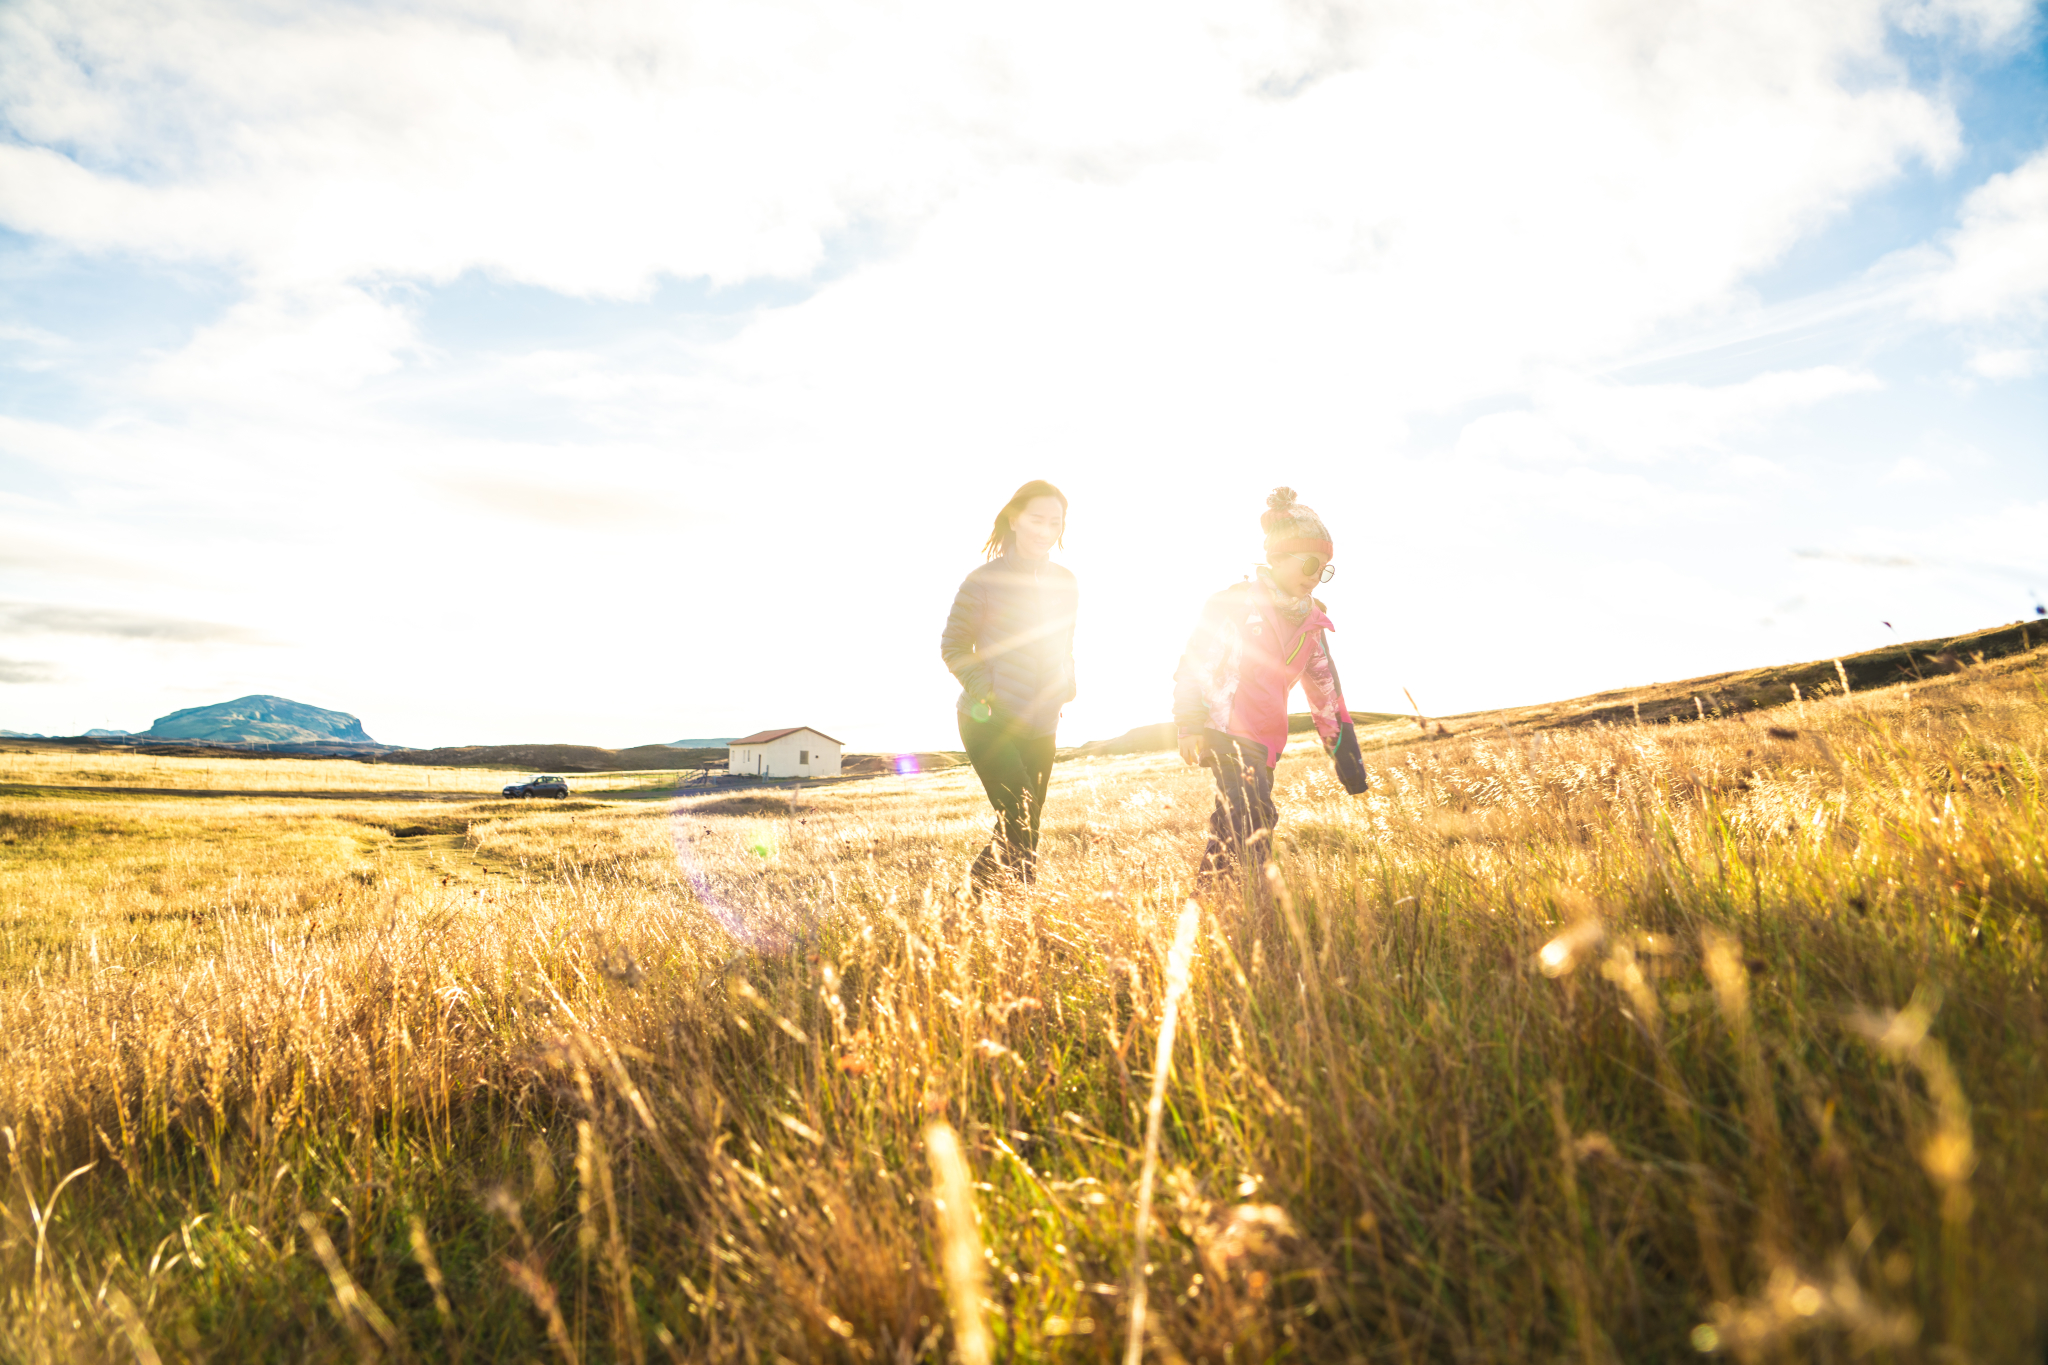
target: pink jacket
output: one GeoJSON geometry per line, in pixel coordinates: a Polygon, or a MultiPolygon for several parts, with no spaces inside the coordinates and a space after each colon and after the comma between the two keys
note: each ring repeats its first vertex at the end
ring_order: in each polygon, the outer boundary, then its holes
{"type": "Polygon", "coordinates": [[[1180,735],[1213,728],[1265,743],[1270,763],[1276,763],[1288,735],[1287,695],[1298,680],[1326,751],[1334,752],[1344,723],[1350,719],[1340,691],[1324,633],[1335,628],[1317,600],[1311,598],[1304,615],[1291,619],[1277,606],[1277,599],[1263,582],[1246,581],[1210,597],[1175,674],[1174,715],[1180,735]]]}

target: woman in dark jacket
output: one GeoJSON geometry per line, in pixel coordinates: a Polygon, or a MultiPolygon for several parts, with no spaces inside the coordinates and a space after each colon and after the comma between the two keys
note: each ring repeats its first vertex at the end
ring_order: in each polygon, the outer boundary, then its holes
{"type": "Polygon", "coordinates": [[[972,883],[981,890],[1005,867],[1025,882],[1034,879],[1040,817],[1054,755],[1056,730],[1062,707],[1076,695],[1072,643],[1077,597],[1075,576],[1047,558],[1063,537],[1067,500],[1051,483],[1036,479],[1020,487],[999,512],[984,551],[989,561],[966,576],[958,592],[941,639],[942,657],[963,688],[957,706],[962,743],[997,813],[995,837],[973,862],[972,883]]]}

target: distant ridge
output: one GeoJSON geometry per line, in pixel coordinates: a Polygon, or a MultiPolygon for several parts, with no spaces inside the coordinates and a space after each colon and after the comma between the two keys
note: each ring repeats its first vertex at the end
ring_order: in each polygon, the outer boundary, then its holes
{"type": "Polygon", "coordinates": [[[1604,724],[1665,723],[1784,704],[1801,695],[1809,698],[1838,690],[1845,678],[1855,692],[1955,673],[1975,664],[2028,652],[2048,641],[2048,622],[2020,620],[1961,635],[1905,642],[1826,659],[1747,669],[1611,690],[1562,701],[1445,716],[1446,721],[1544,729],[1604,724]]]}
{"type": "MultiPolygon", "coordinates": [[[[1620,688],[1559,701],[1429,717],[1439,736],[1477,725],[1542,729],[1618,723],[1660,723],[1784,704],[1800,694],[1811,698],[1839,688],[1844,678],[1857,691],[1941,676],[1978,663],[2027,652],[2048,642],[2048,620],[2022,620],[1957,636],[1902,642],[1840,657],[1712,674],[1684,680],[1620,688]]],[[[1178,740],[1171,721],[1136,727],[1122,735],[1060,750],[1060,757],[1128,755],[1173,750],[1178,740]]],[[[1392,723],[1419,724],[1421,716],[1352,711],[1360,728],[1392,723]]],[[[1289,716],[1290,735],[1314,729],[1312,718],[1298,713],[1289,716]]]]}
{"type": "Polygon", "coordinates": [[[393,750],[377,755],[374,761],[407,765],[512,768],[561,773],[722,768],[728,759],[725,747],[678,748],[667,744],[650,744],[615,750],[593,746],[566,744],[512,744],[393,750]]]}
{"type": "MultiPolygon", "coordinates": [[[[690,740],[613,749],[569,744],[529,744],[400,749],[375,743],[355,716],[267,695],[175,711],[139,734],[97,729],[82,736],[52,736],[0,728],[0,739],[71,749],[109,748],[148,753],[290,754],[416,765],[521,768],[536,772],[668,771],[725,767],[727,739],[690,740]]],[[[1616,689],[1562,701],[1424,718],[1353,712],[1361,728],[1391,723],[1417,725],[1440,736],[1480,726],[1537,729],[1598,724],[1660,723],[1772,706],[1837,690],[1845,678],[1854,691],[1928,679],[2048,645],[2048,620],[2022,620],[1953,637],[1910,641],[1831,659],[1785,664],[1616,689]]],[[[1173,723],[1161,722],[1059,751],[1059,758],[1160,752],[1175,747],[1173,723]]],[[[957,753],[847,754],[843,771],[849,776],[892,771],[937,771],[965,758],[957,753]]],[[[1313,728],[1307,715],[1290,715],[1291,734],[1313,728]]]]}
{"type": "Polygon", "coordinates": [[[227,743],[376,745],[356,716],[266,694],[256,694],[220,703],[183,709],[157,719],[139,738],[154,740],[180,740],[227,743]]]}
{"type": "Polygon", "coordinates": [[[669,742],[667,747],[678,749],[710,749],[723,747],[732,743],[737,737],[710,737],[708,738],[689,738],[669,742]]]}
{"type": "MultiPolygon", "coordinates": [[[[1116,738],[1089,741],[1069,751],[1061,751],[1066,756],[1093,755],[1115,756],[1172,750],[1178,746],[1178,731],[1175,722],[1167,721],[1135,728],[1116,738]]],[[[1315,726],[1312,714],[1304,712],[1289,714],[1289,734],[1298,734],[1314,730],[1315,726]]],[[[1366,725],[1405,718],[1391,713],[1352,711],[1351,716],[1357,724],[1366,725]]]]}

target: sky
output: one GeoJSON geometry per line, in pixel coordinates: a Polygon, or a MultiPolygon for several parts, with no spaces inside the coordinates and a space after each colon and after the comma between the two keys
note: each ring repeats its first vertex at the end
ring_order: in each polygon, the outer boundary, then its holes
{"type": "Polygon", "coordinates": [[[864,751],[958,746],[938,630],[999,506],[1025,479],[1052,479],[1072,500],[1063,561],[1080,577],[1079,686],[1062,742],[1106,737],[1168,716],[1172,668],[1204,598],[1251,572],[1265,493],[1287,484],[1333,529],[1332,645],[1354,708],[1445,715],[1951,634],[2033,616],[2048,586],[2048,15],[2022,0],[1396,0],[982,4],[948,0],[519,3],[11,0],[0,8],[0,728],[56,734],[143,727],[170,710],[264,692],[354,713],[387,744],[645,743],[809,724],[864,751]]]}

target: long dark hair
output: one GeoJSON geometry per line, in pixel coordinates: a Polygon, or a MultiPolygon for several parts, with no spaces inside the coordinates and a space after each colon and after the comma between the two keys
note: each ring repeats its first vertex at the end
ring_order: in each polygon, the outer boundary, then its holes
{"type": "MultiPolygon", "coordinates": [[[[1050,496],[1060,500],[1064,514],[1068,504],[1067,497],[1055,486],[1046,480],[1032,480],[1020,486],[996,516],[991,534],[984,547],[985,559],[993,560],[1010,549],[1013,519],[1038,497],[1050,496]]],[[[1063,543],[1063,536],[1055,544],[1063,543]]]]}

